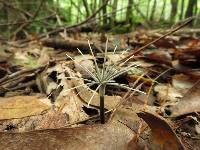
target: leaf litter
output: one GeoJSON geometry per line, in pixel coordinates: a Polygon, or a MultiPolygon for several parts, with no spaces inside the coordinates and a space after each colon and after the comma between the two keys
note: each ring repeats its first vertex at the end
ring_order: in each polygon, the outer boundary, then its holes
{"type": "MultiPolygon", "coordinates": [[[[168,36],[159,42],[150,45],[127,61],[128,64],[140,64],[139,68],[132,67],[128,73],[123,73],[113,81],[131,89],[137,87],[148,95],[142,95],[139,93],[128,94],[129,98],[125,100],[124,96],[128,91],[128,89],[123,89],[112,86],[108,86],[105,94],[106,125],[99,125],[99,96],[97,87],[89,85],[92,76],[86,70],[95,73],[95,58],[100,68],[103,64],[104,55],[98,52],[106,44],[94,33],[91,43],[98,43],[94,51],[94,56],[89,54],[90,50],[86,48],[76,47],[71,46],[63,48],[57,43],[56,48],[53,46],[37,45],[38,43],[31,42],[23,48],[18,48],[6,47],[10,52],[0,51],[0,58],[7,58],[0,61],[0,82],[1,96],[0,109],[2,109],[0,117],[0,127],[1,149],[6,148],[11,149],[15,147],[30,149],[31,148],[26,146],[31,144],[41,149],[48,145],[50,149],[142,149],[168,149],[169,147],[175,149],[187,149],[192,145],[197,148],[200,142],[199,127],[199,87],[199,39],[194,39],[192,36],[184,41],[183,35],[179,34],[168,36]],[[66,53],[78,63],[76,63],[65,56],[66,53]],[[80,48],[84,55],[79,54],[76,48],[80,48]]],[[[123,35],[121,39],[120,35],[106,35],[113,46],[108,45],[108,53],[106,63],[117,63],[131,54],[136,45],[144,46],[151,41],[163,35],[152,32],[139,32],[123,35]],[[114,39],[120,39],[120,43],[124,50],[129,46],[126,52],[116,48],[114,39]],[[129,39],[129,45],[126,44],[129,39]]],[[[84,34],[80,38],[82,46],[86,43],[84,34]]],[[[119,69],[126,69],[123,65],[119,69]]],[[[2,45],[2,50],[7,45],[2,45]]],[[[110,70],[116,66],[114,64],[110,70]]]]}

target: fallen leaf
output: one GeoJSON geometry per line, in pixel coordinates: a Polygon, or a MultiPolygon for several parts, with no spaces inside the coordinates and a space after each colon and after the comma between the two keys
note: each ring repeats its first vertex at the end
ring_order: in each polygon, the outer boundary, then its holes
{"type": "MultiPolygon", "coordinates": [[[[114,53],[116,54],[110,53],[108,53],[107,56],[108,61],[110,61],[112,63],[116,63],[125,57],[124,55],[126,54],[121,53],[123,54],[118,54],[114,53]]],[[[125,52],[124,51],[124,53],[125,53],[125,52]]]]}
{"type": "Polygon", "coordinates": [[[177,89],[183,91],[184,94],[188,89],[189,89],[195,84],[196,80],[195,80],[190,77],[183,74],[176,74],[178,75],[174,75],[172,78],[172,86],[177,89]]]}
{"type": "Polygon", "coordinates": [[[118,122],[113,122],[115,123],[111,123],[103,125],[85,126],[73,128],[50,129],[46,130],[40,130],[28,132],[18,133],[0,133],[0,149],[14,150],[12,149],[21,150],[23,149],[28,150],[53,150],[57,149],[61,150],[80,150],[78,149],[87,150],[117,150],[115,149],[123,150],[127,150],[128,143],[131,139],[133,135],[133,131],[124,125],[118,122]]]}
{"type": "MultiPolygon", "coordinates": [[[[75,77],[75,72],[68,67],[65,63],[62,64],[58,64],[54,66],[49,68],[38,76],[38,87],[40,87],[41,91],[43,91],[51,96],[51,100],[54,101],[54,104],[58,110],[58,111],[68,115],[68,124],[70,124],[81,120],[85,120],[88,116],[83,109],[84,104],[83,102],[74,90],[75,89],[70,90],[72,87],[72,80],[68,79],[66,79],[66,73],[70,72],[69,73],[74,75],[75,77]]],[[[47,116],[47,120],[49,119],[47,116]]]]}
{"type": "Polygon", "coordinates": [[[47,48],[42,48],[44,49],[41,49],[40,57],[38,58],[37,63],[38,66],[42,66],[47,64],[50,60],[49,53],[47,48]]]}
{"type": "Polygon", "coordinates": [[[179,60],[174,60],[173,62],[172,60],[172,65],[173,67],[176,71],[184,74],[187,75],[196,79],[200,79],[200,71],[195,69],[192,69],[186,66],[181,64],[179,60]]]}
{"type": "Polygon", "coordinates": [[[137,114],[139,115],[138,116],[144,120],[148,125],[151,129],[151,133],[150,142],[152,142],[151,147],[151,149],[162,150],[183,150],[185,149],[181,142],[178,138],[177,136],[166,120],[160,116],[157,115],[149,112],[141,112],[137,114]]]}
{"type": "Polygon", "coordinates": [[[5,98],[0,98],[0,120],[9,119],[20,118],[29,116],[38,115],[45,111],[46,110],[50,108],[50,106],[42,102],[42,100],[36,97],[32,96],[17,96],[13,97],[5,98]]]}
{"type": "Polygon", "coordinates": [[[177,105],[171,106],[170,111],[171,109],[171,116],[174,117],[175,117],[191,113],[196,112],[200,112],[200,91],[199,93],[200,89],[200,79],[199,81],[195,83],[195,85],[191,88],[190,89],[178,103],[177,105]]]}
{"type": "Polygon", "coordinates": [[[92,60],[93,60],[93,56],[89,55],[83,55],[85,56],[80,55],[79,56],[75,56],[74,58],[76,63],[74,63],[75,69],[76,71],[81,73],[83,77],[88,78],[86,77],[90,77],[90,75],[86,69],[93,73],[94,73],[95,70],[93,69],[95,68],[94,64],[92,60]]]}
{"type": "Polygon", "coordinates": [[[87,119],[89,117],[83,109],[83,105],[84,106],[82,101],[78,95],[73,91],[69,91],[67,92],[61,92],[58,98],[55,103],[55,104],[59,109],[59,111],[63,113],[68,115],[68,124],[83,120],[87,119]]]}
{"type": "Polygon", "coordinates": [[[68,123],[69,125],[69,115],[65,113],[61,113],[56,111],[51,110],[47,112],[44,116],[42,120],[38,121],[38,124],[35,129],[37,130],[38,129],[53,129],[63,127],[67,125],[68,123]]]}
{"type": "Polygon", "coordinates": [[[158,93],[157,94],[158,99],[160,102],[164,101],[177,102],[182,96],[182,94],[176,89],[171,86],[167,85],[165,85],[159,84],[161,85],[157,85],[154,87],[154,91],[158,93]]]}
{"type": "Polygon", "coordinates": [[[171,66],[172,57],[169,52],[163,50],[159,50],[159,51],[152,52],[148,54],[145,55],[145,59],[146,58],[150,60],[154,61],[158,63],[161,63],[171,66]]]}

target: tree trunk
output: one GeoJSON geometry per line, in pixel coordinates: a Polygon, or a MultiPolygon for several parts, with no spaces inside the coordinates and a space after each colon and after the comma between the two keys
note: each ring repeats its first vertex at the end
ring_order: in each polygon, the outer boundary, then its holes
{"type": "Polygon", "coordinates": [[[166,0],[164,0],[163,3],[162,12],[161,10],[160,20],[159,18],[160,21],[165,19],[165,12],[166,4],[166,0]]]}
{"type": "Polygon", "coordinates": [[[83,4],[85,8],[86,12],[86,17],[88,18],[90,15],[90,13],[87,1],[85,0],[83,0],[83,4]]]}
{"type": "Polygon", "coordinates": [[[94,13],[96,11],[97,1],[98,0],[94,0],[92,7],[92,12],[94,13]]]}
{"type": "Polygon", "coordinates": [[[152,8],[150,19],[152,22],[154,20],[154,16],[156,9],[157,1],[155,0],[154,1],[152,8]]]}
{"type": "Polygon", "coordinates": [[[198,13],[198,5],[196,0],[195,6],[193,7],[195,7],[194,10],[194,15],[197,15],[198,13]]]}
{"type": "Polygon", "coordinates": [[[132,12],[133,0],[128,0],[128,3],[126,15],[126,23],[130,23],[128,24],[132,25],[132,12]]]}
{"type": "MultiPolygon", "coordinates": [[[[196,11],[194,9],[197,4],[197,0],[189,0],[188,3],[187,10],[186,11],[185,18],[186,18],[190,17],[194,15],[194,11],[196,11]]],[[[192,23],[191,22],[190,26],[193,26],[193,20],[192,23]]]]}
{"type": "Polygon", "coordinates": [[[69,17],[68,17],[67,21],[70,22],[72,21],[72,1],[70,1],[70,7],[68,7],[68,9],[67,13],[69,17]]]}
{"type": "Polygon", "coordinates": [[[171,0],[171,9],[170,20],[173,24],[175,21],[177,12],[178,0],[171,0]]]}
{"type": "Polygon", "coordinates": [[[147,5],[146,18],[149,18],[149,16],[150,4],[151,0],[148,0],[147,5]]]}
{"type": "Polygon", "coordinates": [[[181,10],[179,18],[179,20],[182,20],[183,19],[184,11],[184,4],[185,0],[182,0],[181,3],[181,10]]]}
{"type": "MultiPolygon", "coordinates": [[[[107,23],[107,15],[106,17],[107,12],[107,8],[106,5],[103,9],[103,24],[106,25],[107,23]]],[[[107,0],[102,0],[103,5],[106,1],[107,0]]]]}
{"type": "Polygon", "coordinates": [[[139,8],[139,4],[137,4],[139,3],[135,4],[134,0],[133,3],[134,10],[136,10],[136,11],[144,21],[143,26],[144,24],[144,27],[148,28],[152,25],[151,24],[148,19],[139,8]]]}
{"type": "Polygon", "coordinates": [[[185,18],[187,18],[193,16],[194,12],[194,8],[197,3],[197,0],[189,0],[188,2],[188,6],[186,11],[185,18]]]}
{"type": "Polygon", "coordinates": [[[114,0],[113,2],[112,9],[112,13],[111,22],[111,26],[113,26],[115,21],[116,21],[116,14],[117,8],[118,0],[114,0]]]}
{"type": "MultiPolygon", "coordinates": [[[[81,19],[80,18],[81,15],[80,14],[81,11],[77,11],[77,19],[76,17],[77,21],[76,20],[77,24],[81,19]]],[[[77,7],[80,8],[80,4],[79,2],[77,7]]]]}
{"type": "MultiPolygon", "coordinates": [[[[194,16],[198,16],[196,15],[200,16],[200,14],[198,14],[198,6],[197,2],[196,2],[194,10],[194,16]]],[[[195,19],[193,23],[194,26],[199,24],[198,21],[200,19],[195,19]]]]}
{"type": "MultiPolygon", "coordinates": [[[[96,15],[98,15],[98,18],[101,18],[99,22],[99,25],[102,25],[103,24],[102,15],[102,11],[96,15]]],[[[98,0],[100,1],[97,1],[97,6],[99,7],[103,4],[102,0],[98,0]]]]}
{"type": "MultiPolygon", "coordinates": [[[[97,0],[94,0],[91,11],[92,11],[93,14],[96,10],[97,6],[97,0]]],[[[97,20],[95,19],[94,19],[94,23],[95,25],[97,20]]],[[[96,17],[97,16],[93,17],[96,18],[96,17]]]]}

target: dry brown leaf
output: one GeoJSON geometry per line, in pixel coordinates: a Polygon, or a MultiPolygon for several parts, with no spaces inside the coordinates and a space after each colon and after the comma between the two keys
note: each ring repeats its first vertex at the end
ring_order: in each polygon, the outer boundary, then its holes
{"type": "Polygon", "coordinates": [[[33,96],[17,96],[13,97],[5,98],[0,98],[0,120],[9,119],[20,118],[29,116],[38,115],[45,111],[46,110],[50,108],[50,106],[42,102],[41,99],[38,98],[33,96]]]}
{"type": "Polygon", "coordinates": [[[160,116],[157,115],[149,112],[142,112],[138,113],[138,116],[142,118],[148,125],[151,129],[151,135],[150,142],[152,143],[150,148],[152,149],[161,150],[183,150],[185,149],[181,142],[178,138],[173,130],[170,126],[165,119],[160,116]]]}
{"type": "Polygon", "coordinates": [[[145,58],[150,60],[153,61],[157,62],[158,63],[165,64],[171,66],[172,57],[169,52],[165,51],[161,49],[158,51],[152,52],[148,54],[145,55],[145,58]]]}
{"type": "Polygon", "coordinates": [[[154,91],[157,92],[157,95],[159,102],[165,101],[176,102],[182,97],[182,95],[178,90],[173,87],[169,85],[165,85],[159,84],[161,85],[157,85],[154,87],[154,91]]]}
{"type": "Polygon", "coordinates": [[[39,130],[30,132],[18,133],[0,133],[0,149],[4,149],[11,150],[15,149],[18,150],[53,150],[57,149],[61,150],[80,150],[78,149],[87,150],[115,150],[117,149],[122,150],[126,150],[128,142],[132,139],[133,133],[134,132],[124,125],[118,122],[106,124],[105,125],[85,126],[74,128],[51,129],[45,130],[39,130]]]}
{"type": "MultiPolygon", "coordinates": [[[[128,150],[138,150],[145,149],[145,146],[149,145],[148,139],[146,137],[148,136],[147,133],[143,132],[140,132],[138,135],[138,130],[139,132],[141,125],[145,122],[142,122],[142,119],[138,117],[137,113],[141,112],[144,108],[144,105],[138,104],[137,104],[133,102],[131,105],[132,106],[123,105],[119,108],[118,108],[114,114],[113,120],[118,121],[119,121],[130,128],[132,130],[136,133],[137,133],[137,135],[135,134],[131,140],[129,142],[128,146],[128,150]]],[[[146,105],[146,110],[153,112],[157,111],[156,110],[156,108],[151,106],[146,105]]]]}
{"type": "MultiPolygon", "coordinates": [[[[55,100],[54,104],[58,110],[59,112],[64,113],[68,115],[68,120],[67,120],[69,124],[82,120],[84,120],[89,116],[84,112],[82,107],[84,106],[82,101],[74,90],[70,90],[72,87],[72,81],[67,79],[66,78],[65,70],[66,71],[72,73],[70,74],[75,74],[73,70],[72,70],[67,66],[66,66],[64,62],[63,64],[58,64],[53,67],[49,68],[48,69],[48,70],[41,73],[41,76],[38,76],[38,87],[40,87],[41,91],[43,91],[46,93],[52,95],[51,100],[55,100]],[[54,80],[52,79],[51,74],[55,74],[56,76],[54,80]]],[[[49,119],[47,116],[47,120],[49,119]]]]}
{"type": "Polygon", "coordinates": [[[196,79],[200,79],[200,71],[195,69],[190,68],[185,65],[181,64],[179,60],[174,60],[173,62],[172,60],[172,65],[175,70],[191,77],[196,79]]]}
{"type": "Polygon", "coordinates": [[[178,103],[178,104],[171,107],[171,112],[172,112],[171,116],[174,117],[175,117],[187,114],[194,112],[200,112],[200,81],[198,81],[184,96],[178,103]]]}
{"type": "Polygon", "coordinates": [[[47,48],[43,48],[41,51],[40,56],[37,61],[37,64],[40,66],[46,65],[50,60],[49,53],[47,48]]]}
{"type": "Polygon", "coordinates": [[[74,63],[75,69],[76,71],[81,73],[83,77],[90,77],[89,73],[86,71],[86,69],[93,73],[94,73],[95,70],[93,69],[95,68],[94,64],[92,60],[93,60],[93,56],[91,55],[87,55],[81,56],[83,55],[79,55],[74,57],[76,63],[74,63]]]}
{"type": "Polygon", "coordinates": [[[38,125],[36,126],[36,130],[39,129],[48,129],[52,128],[51,129],[63,127],[67,125],[69,120],[69,115],[65,113],[56,112],[56,111],[51,110],[47,112],[44,116],[42,120],[38,121],[38,125]]]}
{"type": "Polygon", "coordinates": [[[125,57],[125,54],[118,54],[114,53],[116,54],[110,53],[107,54],[108,61],[113,62],[111,63],[116,63],[125,57]]]}
{"type": "Polygon", "coordinates": [[[187,76],[183,74],[179,74],[172,76],[172,86],[180,91],[180,92],[185,94],[196,82],[196,80],[191,78],[192,77],[187,76]]]}
{"type": "Polygon", "coordinates": [[[85,112],[84,110],[83,112],[83,106],[84,106],[82,101],[76,93],[72,91],[67,91],[69,92],[61,92],[58,98],[55,103],[55,104],[59,109],[59,111],[68,115],[68,123],[72,123],[82,120],[84,120],[89,117],[88,116],[85,112]]]}

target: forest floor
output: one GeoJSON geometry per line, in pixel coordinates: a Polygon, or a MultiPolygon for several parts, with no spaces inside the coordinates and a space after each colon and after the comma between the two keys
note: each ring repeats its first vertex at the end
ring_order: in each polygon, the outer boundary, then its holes
{"type": "Polygon", "coordinates": [[[107,149],[168,149],[172,150],[185,149],[200,149],[200,70],[200,32],[187,29],[179,31],[147,46],[136,53],[133,52],[146,45],[150,42],[163,36],[165,34],[156,30],[143,30],[125,34],[115,35],[100,33],[61,33],[50,38],[38,39],[24,43],[14,42],[1,43],[0,48],[0,141],[0,149],[11,149],[15,148],[22,149],[107,149]],[[100,124],[99,113],[99,96],[97,86],[94,85],[90,86],[91,74],[96,74],[95,61],[100,68],[104,65],[110,69],[122,70],[125,72],[113,79],[116,84],[106,86],[105,104],[106,124],[100,124]],[[89,45],[90,43],[94,54],[91,53],[89,45]],[[124,65],[118,65],[120,61],[125,62],[124,65]],[[130,54],[135,54],[130,59],[130,54]],[[130,64],[129,70],[125,71],[130,64]]]}

